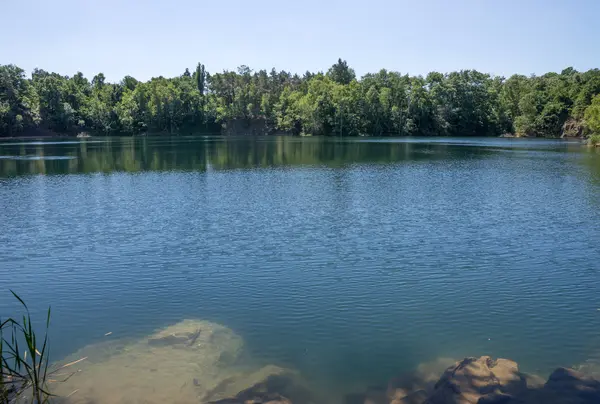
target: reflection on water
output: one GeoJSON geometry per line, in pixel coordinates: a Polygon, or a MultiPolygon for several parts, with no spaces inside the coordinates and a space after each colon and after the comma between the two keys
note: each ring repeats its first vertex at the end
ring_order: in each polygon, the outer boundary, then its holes
{"type": "Polygon", "coordinates": [[[77,157],[71,156],[43,156],[33,155],[29,156],[25,155],[26,156],[0,156],[0,160],[4,159],[5,160],[65,160],[74,159],[77,157]]]}
{"type": "Polygon", "coordinates": [[[12,141],[0,143],[0,146],[28,146],[35,145],[33,146],[42,145],[64,145],[86,143],[86,144],[99,143],[104,143],[110,140],[92,140],[86,139],[84,140],[79,140],[73,141],[69,140],[51,141],[28,141],[24,142],[16,141],[12,141]]]}
{"type": "MultiPolygon", "coordinates": [[[[596,185],[600,186],[600,148],[597,147],[592,149],[588,148],[584,154],[583,163],[587,168],[590,174],[590,178],[596,185]]],[[[600,206],[600,200],[596,200],[597,206],[600,206]]]]}
{"type": "Polygon", "coordinates": [[[578,144],[552,141],[513,141],[488,139],[484,140],[472,139],[458,141],[454,139],[345,139],[280,137],[258,138],[253,137],[235,138],[187,137],[167,138],[130,137],[126,138],[107,138],[101,141],[91,140],[54,142],[10,143],[0,144],[0,154],[6,154],[4,159],[0,158],[0,176],[43,173],[48,174],[83,173],[120,171],[133,172],[152,170],[157,171],[171,170],[196,171],[279,166],[317,165],[337,166],[363,162],[380,163],[427,160],[432,161],[453,158],[473,158],[489,156],[502,151],[517,153],[521,151],[547,150],[564,151],[582,149],[578,144]]]}

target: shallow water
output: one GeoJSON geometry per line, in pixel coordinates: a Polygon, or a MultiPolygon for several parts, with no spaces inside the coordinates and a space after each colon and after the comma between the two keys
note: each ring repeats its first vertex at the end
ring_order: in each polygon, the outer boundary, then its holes
{"type": "Polygon", "coordinates": [[[246,350],[257,362],[295,368],[333,390],[346,391],[356,386],[385,382],[389,377],[436,358],[487,355],[513,358],[526,370],[546,373],[556,366],[583,363],[600,350],[600,154],[570,141],[507,139],[339,139],[186,137],[182,138],[122,138],[60,142],[6,142],[0,145],[0,158],[0,246],[0,314],[16,310],[7,288],[14,289],[28,301],[37,317],[52,304],[52,355],[58,360],[88,345],[126,338],[143,339],[155,331],[191,317],[225,325],[243,339],[246,350]]]}

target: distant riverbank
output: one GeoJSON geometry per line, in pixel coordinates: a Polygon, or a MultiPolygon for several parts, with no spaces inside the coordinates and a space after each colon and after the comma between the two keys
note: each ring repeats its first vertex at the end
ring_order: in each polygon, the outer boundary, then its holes
{"type": "Polygon", "coordinates": [[[572,68],[539,76],[514,75],[506,78],[471,70],[446,73],[432,72],[424,76],[413,76],[385,70],[358,77],[346,61],[340,59],[325,72],[299,74],[283,71],[254,70],[242,65],[237,70],[209,74],[201,63],[192,71],[182,68],[182,74],[174,78],[156,77],[144,82],[127,75],[119,83],[109,83],[101,72],[90,79],[79,73],[71,76],[35,69],[29,79],[21,68],[13,65],[0,65],[0,74],[4,83],[0,88],[0,137],[30,136],[31,131],[76,134],[82,132],[108,135],[158,133],[173,135],[203,131],[211,133],[268,135],[283,134],[315,136],[498,136],[505,134],[533,137],[579,137],[595,131],[600,101],[592,101],[600,92],[600,69],[579,72],[572,68]]]}
{"type": "MultiPolygon", "coordinates": [[[[270,132],[260,125],[249,125],[246,131],[244,125],[237,124],[236,128],[224,126],[222,127],[217,126],[211,131],[200,130],[197,132],[192,131],[173,134],[162,132],[125,133],[109,134],[98,132],[90,132],[84,131],[78,132],[62,133],[47,129],[37,128],[31,128],[23,132],[10,136],[0,137],[0,140],[21,139],[70,139],[77,138],[81,139],[90,138],[123,137],[167,137],[190,136],[216,136],[237,137],[280,136],[299,136],[289,132],[270,132]]],[[[496,137],[501,138],[528,138],[555,139],[557,138],[540,136],[532,137],[518,134],[506,133],[498,136],[487,136],[490,138],[496,137]]],[[[384,138],[400,138],[415,137],[415,136],[388,134],[384,138]]],[[[587,138],[580,136],[565,136],[561,139],[578,139],[585,142],[587,138]]],[[[436,138],[448,138],[448,136],[432,136],[427,137],[436,138]]],[[[366,138],[371,136],[358,136],[366,138]]],[[[473,139],[477,136],[471,136],[473,139]]]]}

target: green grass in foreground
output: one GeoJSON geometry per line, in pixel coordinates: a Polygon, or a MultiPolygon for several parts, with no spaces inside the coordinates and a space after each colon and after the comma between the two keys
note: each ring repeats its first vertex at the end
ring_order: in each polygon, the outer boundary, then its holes
{"type": "Polygon", "coordinates": [[[34,403],[46,403],[51,395],[47,388],[48,364],[48,339],[47,332],[50,320],[51,309],[49,307],[46,320],[46,330],[43,339],[39,340],[33,328],[29,311],[24,301],[15,293],[11,291],[16,299],[21,303],[26,312],[21,322],[12,318],[2,321],[0,327],[0,402],[5,403],[16,401],[19,397],[26,396],[34,403]]]}
{"type": "Polygon", "coordinates": [[[48,403],[53,396],[48,389],[49,383],[68,380],[76,372],[64,374],[56,373],[61,370],[77,363],[84,359],[69,363],[49,372],[49,359],[48,332],[51,312],[49,307],[46,318],[46,327],[42,338],[34,331],[29,310],[24,301],[15,293],[11,291],[14,297],[18,300],[25,310],[21,321],[10,318],[0,321],[0,404],[14,403],[21,399],[34,404],[48,403]],[[57,380],[49,379],[51,375],[65,377],[63,380],[57,380]]]}

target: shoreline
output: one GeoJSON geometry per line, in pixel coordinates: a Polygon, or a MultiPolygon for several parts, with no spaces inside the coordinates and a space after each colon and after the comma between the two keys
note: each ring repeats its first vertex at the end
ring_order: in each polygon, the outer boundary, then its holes
{"type": "MultiPolygon", "coordinates": [[[[272,137],[279,137],[283,136],[297,138],[301,138],[304,136],[286,133],[266,134],[253,134],[243,133],[235,134],[213,133],[168,134],[158,133],[136,134],[117,134],[93,135],[86,133],[86,136],[55,133],[53,134],[13,136],[0,137],[0,141],[7,140],[68,139],[118,138],[171,138],[211,136],[216,136],[226,138],[249,138],[272,137]]],[[[572,141],[577,140],[585,143],[587,138],[578,136],[574,137],[551,137],[525,136],[509,135],[506,134],[497,136],[472,136],[468,135],[462,136],[447,136],[441,135],[437,136],[427,135],[395,135],[373,136],[343,136],[344,139],[352,139],[387,138],[391,139],[404,138],[430,138],[434,139],[445,138],[463,138],[467,139],[472,138],[483,139],[533,139],[556,140],[572,141]]],[[[322,135],[320,136],[310,136],[314,138],[340,139],[343,137],[322,135]]]]}

